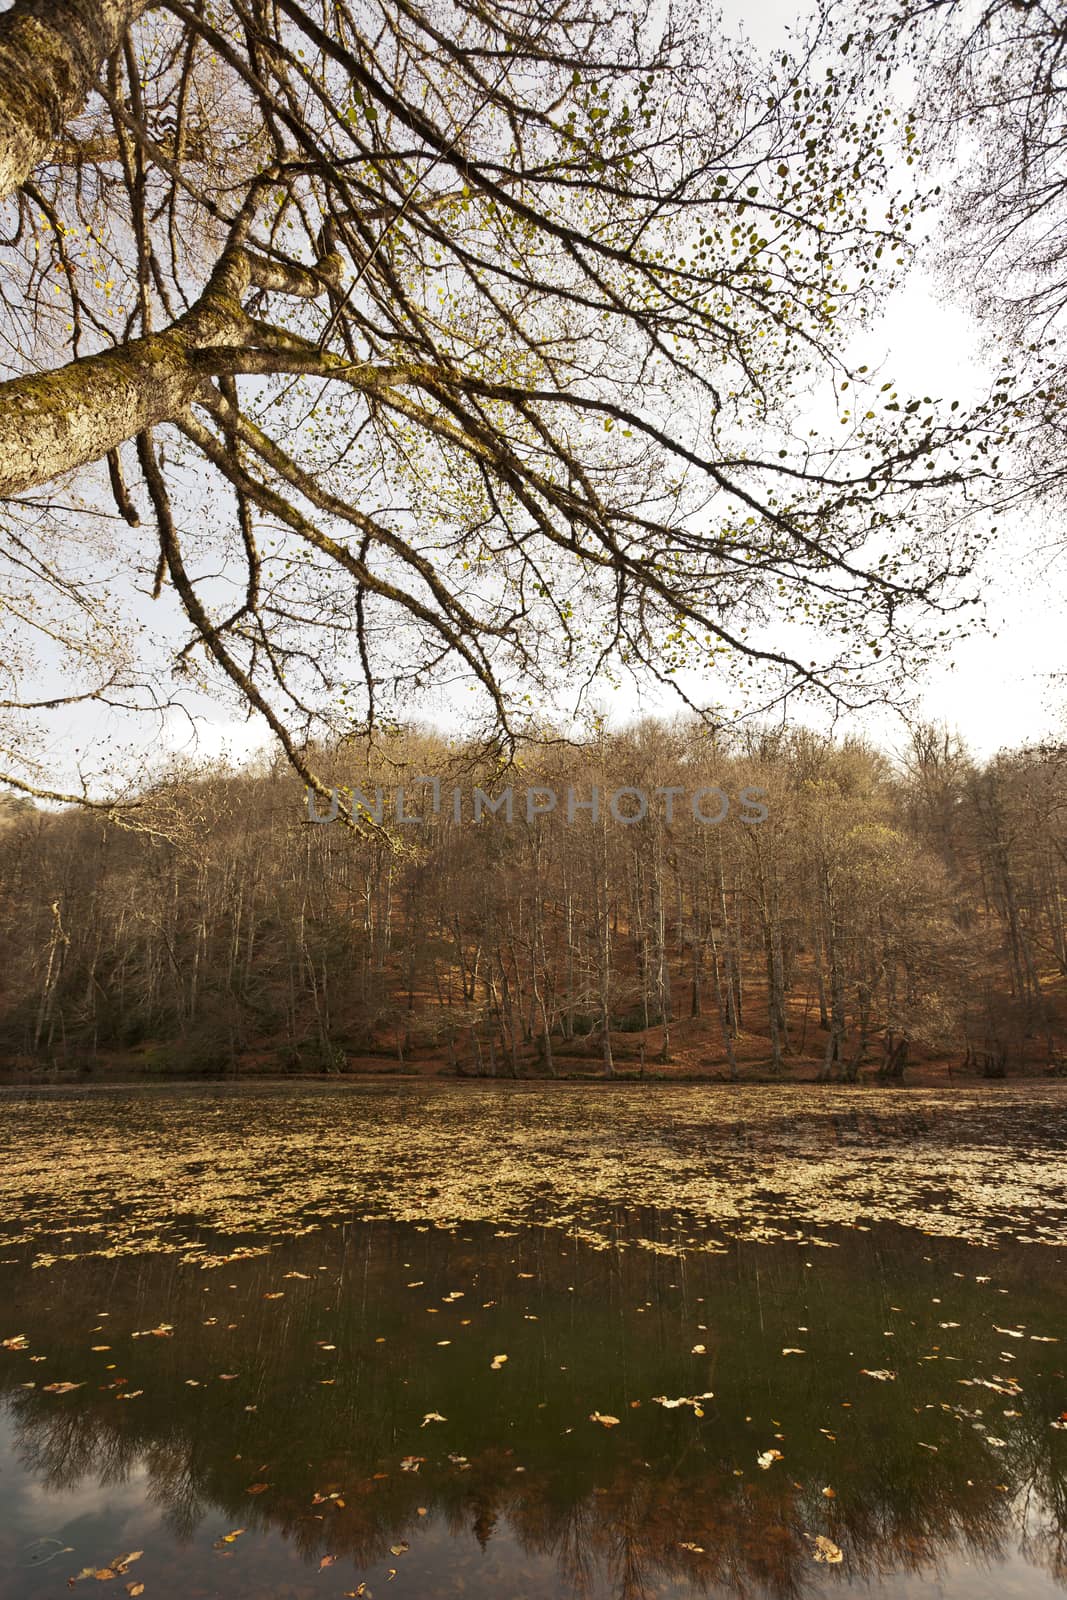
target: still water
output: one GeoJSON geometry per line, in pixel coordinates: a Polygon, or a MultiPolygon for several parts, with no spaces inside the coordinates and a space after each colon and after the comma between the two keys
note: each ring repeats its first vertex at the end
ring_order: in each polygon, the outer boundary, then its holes
{"type": "Polygon", "coordinates": [[[0,1600],[43,1600],[70,1592],[173,1600],[463,1596],[470,1600],[837,1596],[1044,1600],[1067,1590],[1067,1089],[1041,1086],[980,1092],[394,1085],[6,1092],[0,1101],[0,1600]]]}

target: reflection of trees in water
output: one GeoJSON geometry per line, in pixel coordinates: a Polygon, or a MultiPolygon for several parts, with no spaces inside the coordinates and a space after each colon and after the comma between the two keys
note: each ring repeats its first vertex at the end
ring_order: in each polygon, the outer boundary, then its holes
{"type": "Polygon", "coordinates": [[[994,1269],[1011,1302],[976,1285],[977,1251],[898,1232],[846,1235],[809,1270],[795,1246],[737,1247],[726,1257],[661,1258],[643,1251],[579,1253],[574,1240],[548,1231],[462,1239],[377,1224],[316,1234],[212,1274],[160,1259],[71,1262],[44,1272],[12,1272],[29,1353],[4,1352],[0,1376],[16,1421],[20,1461],[51,1491],[126,1482],[137,1469],[177,1539],[189,1538],[207,1513],[283,1534],[312,1564],[326,1551],[364,1567],[389,1560],[390,1544],[417,1540],[423,1505],[456,1537],[488,1547],[507,1533],[530,1555],[554,1561],[566,1594],[648,1600],[669,1582],[744,1597],[795,1600],[818,1575],[806,1535],[824,1533],[842,1548],[852,1582],[933,1571],[960,1557],[996,1564],[1014,1544],[1062,1583],[1067,1522],[1063,1435],[1048,1426],[1060,1405],[1050,1346],[1018,1341],[1016,1397],[957,1387],[957,1377],[988,1373],[1000,1338],[989,1330],[998,1312],[1034,1329],[1063,1323],[1064,1292],[1052,1252],[999,1252],[994,1269]],[[929,1305],[927,1326],[899,1325],[893,1346],[898,1382],[882,1385],[856,1376],[862,1353],[883,1349],[889,1305],[925,1306],[949,1284],[957,1364],[921,1364],[942,1313],[929,1305]],[[705,1420],[652,1404],[651,1396],[689,1393],[715,1387],[705,1420]],[[780,1325],[806,1322],[812,1359],[782,1360],[780,1325]],[[762,1473],[754,1458],[770,1441],[768,1418],[780,1424],[784,1460],[762,1473]],[[28,1378],[84,1382],[64,1397],[17,1387],[28,1378]],[[699,1315],[716,1377],[689,1355],[699,1315]],[[502,1379],[488,1373],[488,1344],[512,1357],[502,1379]],[[623,1418],[610,1432],[586,1421],[594,1406],[623,1418]],[[1008,1440],[1005,1449],[988,1447],[975,1422],[1008,1440]],[[173,1321],[174,1337],[128,1336],[173,1321]],[[111,1312],[107,1334],[89,1333],[105,1303],[111,1312]],[[399,1469],[406,1454],[427,1457],[419,1473],[399,1469]],[[442,1411],[448,1422],[421,1429],[425,1411],[442,1411]],[[446,1358],[434,1349],[446,1325],[453,1342],[446,1358]],[[262,1476],[270,1492],[249,1499],[249,1482],[262,1476]],[[111,1345],[108,1355],[89,1355],[94,1337],[111,1345]],[[344,1506],[311,1502],[339,1491],[344,1506]],[[837,1418],[836,1444],[819,1432],[837,1418]],[[460,1313],[476,1325],[461,1338],[460,1313]]]}

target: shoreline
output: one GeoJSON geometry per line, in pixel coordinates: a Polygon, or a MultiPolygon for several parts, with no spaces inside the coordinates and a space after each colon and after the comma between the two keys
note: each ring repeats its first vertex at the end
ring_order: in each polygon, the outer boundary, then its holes
{"type": "Polygon", "coordinates": [[[897,1092],[918,1089],[1004,1090],[1022,1084],[1046,1086],[1067,1082],[1064,1076],[1042,1072],[1014,1073],[992,1080],[973,1073],[924,1071],[918,1067],[902,1080],[880,1080],[873,1071],[854,1081],[786,1074],[753,1073],[734,1079],[725,1074],[616,1072],[612,1077],[596,1074],[520,1075],[482,1075],[412,1070],[324,1072],[177,1072],[165,1074],[125,1070],[115,1074],[68,1071],[61,1074],[8,1074],[0,1070],[0,1094],[29,1090],[107,1090],[184,1087],[276,1087],[319,1086],[365,1088],[371,1085],[419,1085],[429,1087],[484,1086],[539,1089],[642,1087],[657,1091],[674,1087],[738,1090],[757,1088],[897,1092]]]}

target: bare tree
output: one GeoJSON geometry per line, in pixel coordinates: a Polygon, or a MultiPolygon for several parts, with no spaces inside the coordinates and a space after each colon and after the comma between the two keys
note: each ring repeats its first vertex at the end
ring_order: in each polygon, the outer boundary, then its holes
{"type": "MultiPolygon", "coordinates": [[[[608,662],[673,684],[685,664],[731,677],[758,669],[764,704],[801,691],[861,703],[900,682],[932,609],[950,606],[971,554],[939,497],[974,471],[968,425],[878,386],[844,361],[844,342],[898,277],[917,200],[887,188],[881,135],[892,114],[814,38],[807,48],[761,61],[708,24],[640,0],[621,13],[581,0],[557,7],[379,5],[378,0],[226,0],[221,6],[78,7],[47,37],[77,51],[78,67],[20,81],[23,41],[51,8],[16,5],[0,33],[0,151],[10,197],[2,285],[10,378],[0,385],[0,494],[52,503],[56,478],[106,465],[131,579],[174,592],[189,629],[175,666],[226,686],[263,717],[304,779],[323,792],[305,751],[311,733],[367,731],[388,722],[401,702],[447,680],[472,686],[484,728],[509,749],[533,720],[523,696],[567,678],[592,681],[608,662]],[[833,420],[821,438],[798,420],[821,395],[833,420]],[[772,625],[781,617],[808,625],[801,644],[783,646],[772,625]]],[[[983,444],[1004,425],[983,411],[983,444]]]]}
{"type": "Polygon", "coordinates": [[[942,258],[952,281],[984,317],[997,345],[998,389],[1011,398],[1015,413],[1016,467],[1000,469],[1001,496],[1027,498],[1064,487],[1064,444],[1067,437],[1062,339],[1067,327],[1067,42],[1061,6],[1044,0],[887,0],[867,21],[883,61],[886,51],[917,69],[919,88],[909,150],[925,149],[927,163],[951,161],[945,204],[951,231],[942,258]]]}

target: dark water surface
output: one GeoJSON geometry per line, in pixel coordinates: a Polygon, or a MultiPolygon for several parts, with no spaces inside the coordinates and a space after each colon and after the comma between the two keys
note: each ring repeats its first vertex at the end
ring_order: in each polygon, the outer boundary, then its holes
{"type": "Polygon", "coordinates": [[[303,1085],[0,1093],[0,1600],[137,1593],[160,1600],[464,1596],[468,1599],[838,1595],[1040,1600],[1067,1592],[1067,1087],[959,1092],[303,1085]]]}

